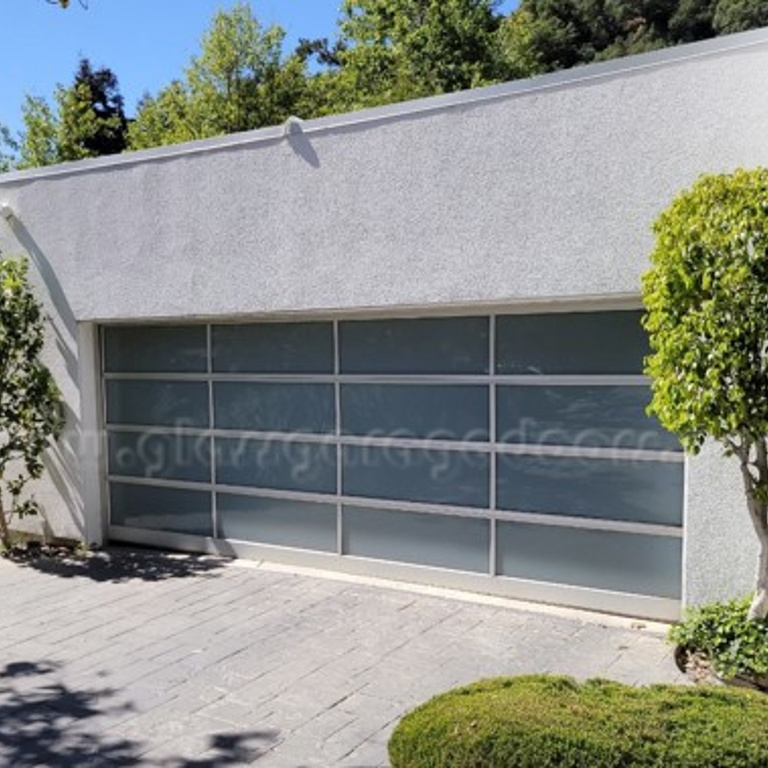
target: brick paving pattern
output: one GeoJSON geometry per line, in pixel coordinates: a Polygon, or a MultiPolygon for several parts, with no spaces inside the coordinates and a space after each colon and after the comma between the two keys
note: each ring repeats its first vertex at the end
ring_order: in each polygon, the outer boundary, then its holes
{"type": "Polygon", "coordinates": [[[171,768],[219,768],[242,765],[272,768],[386,766],[386,742],[399,716],[444,689],[485,677],[546,671],[570,674],[580,678],[600,676],[637,684],[680,680],[667,645],[659,635],[610,622],[608,626],[579,615],[550,615],[497,604],[486,604],[232,563],[220,559],[115,549],[82,561],[0,562],[0,765],[15,768],[31,766],[160,766],[171,768]]]}

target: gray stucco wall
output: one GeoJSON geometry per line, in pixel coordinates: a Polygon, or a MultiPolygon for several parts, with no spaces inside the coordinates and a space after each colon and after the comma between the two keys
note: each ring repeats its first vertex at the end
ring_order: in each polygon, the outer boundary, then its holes
{"type": "MultiPolygon", "coordinates": [[[[55,519],[54,528],[82,528],[87,480],[80,477],[84,455],[77,438],[84,410],[95,410],[92,395],[81,397],[94,372],[82,364],[83,332],[91,321],[265,315],[353,310],[533,305],[568,300],[637,299],[640,275],[647,268],[651,222],[677,191],[702,173],[768,163],[768,33],[757,32],[480,91],[306,123],[302,134],[284,137],[280,128],[205,143],[0,177],[0,202],[8,203],[19,218],[12,229],[0,221],[0,248],[31,254],[46,290],[55,330],[50,355],[70,403],[73,440],[66,451],[74,480],[65,513],[55,519]]],[[[722,516],[733,507],[730,469],[707,453],[690,461],[687,507],[686,579],[688,599],[696,601],[746,588],[752,567],[731,567],[732,541],[752,541],[746,514],[722,516]]]]}

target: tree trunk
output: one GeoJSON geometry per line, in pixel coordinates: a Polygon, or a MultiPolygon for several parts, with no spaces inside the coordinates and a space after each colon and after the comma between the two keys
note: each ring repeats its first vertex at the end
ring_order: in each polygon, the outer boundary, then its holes
{"type": "Polygon", "coordinates": [[[5,511],[2,499],[2,495],[0,491],[0,543],[6,550],[10,548],[11,543],[8,525],[5,514],[5,511]]]}
{"type": "Polygon", "coordinates": [[[755,594],[748,613],[748,620],[767,618],[768,614],[768,448],[764,439],[752,440],[745,438],[738,450],[748,509],[760,546],[758,559],[755,594]],[[752,448],[756,449],[753,460],[752,448]]]}
{"type": "Polygon", "coordinates": [[[757,582],[755,594],[748,613],[748,619],[764,619],[768,614],[768,536],[763,530],[762,534],[758,532],[760,540],[760,550],[758,560],[757,582]]]}

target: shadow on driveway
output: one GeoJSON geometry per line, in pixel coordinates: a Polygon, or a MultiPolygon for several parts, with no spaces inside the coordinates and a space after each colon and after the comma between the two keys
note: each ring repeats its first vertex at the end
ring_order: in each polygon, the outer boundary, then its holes
{"type": "Polygon", "coordinates": [[[163,766],[170,768],[219,768],[253,763],[278,741],[278,732],[269,729],[244,732],[210,734],[206,751],[197,758],[165,756],[159,763],[142,756],[150,745],[108,733],[105,728],[135,711],[131,704],[115,704],[116,690],[111,688],[74,690],[55,678],[61,664],[44,661],[10,663],[0,670],[0,765],[16,768],[31,768],[41,766],[61,768],[124,768],[128,766],[163,766]]]}
{"type": "Polygon", "coordinates": [[[206,555],[178,554],[132,548],[111,548],[81,555],[66,553],[52,555],[44,553],[16,561],[22,565],[50,575],[66,578],[80,577],[99,582],[121,583],[137,580],[153,582],[203,575],[213,575],[230,561],[226,558],[206,555]]]}
{"type": "MultiPolygon", "coordinates": [[[[134,766],[139,764],[138,744],[125,739],[106,737],[87,732],[87,720],[110,711],[105,705],[114,694],[111,689],[74,691],[51,677],[61,665],[48,662],[17,662],[6,665],[0,672],[0,761],[5,765],[20,768],[43,765],[67,768],[77,766],[134,766]]],[[[110,712],[117,714],[114,706],[110,712]]]]}

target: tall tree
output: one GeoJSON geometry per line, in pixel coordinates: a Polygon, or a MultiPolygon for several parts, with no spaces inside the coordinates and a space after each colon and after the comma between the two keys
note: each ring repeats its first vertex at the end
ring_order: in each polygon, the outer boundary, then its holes
{"type": "Polygon", "coordinates": [[[111,70],[104,68],[94,70],[86,58],[79,63],[72,85],[68,87],[58,86],[54,95],[55,108],[41,97],[26,97],[22,112],[24,126],[19,143],[19,167],[25,168],[118,153],[127,147],[127,123],[117,79],[111,70]]]}
{"type": "Polygon", "coordinates": [[[264,28],[254,16],[249,4],[241,2],[228,11],[219,11],[214,17],[211,25],[202,38],[200,54],[193,58],[182,80],[176,80],[155,96],[146,95],[140,103],[135,122],[130,129],[130,144],[133,149],[242,131],[280,122],[292,113],[306,86],[305,59],[298,56],[283,58],[282,50],[285,33],[279,26],[264,28]]]}
{"type": "Polygon", "coordinates": [[[18,167],[27,168],[49,165],[58,162],[57,140],[58,121],[47,101],[40,97],[34,97],[27,95],[22,108],[24,128],[20,136],[18,147],[19,156],[18,167]]]}
{"type": "Polygon", "coordinates": [[[500,38],[500,53],[507,69],[507,77],[547,72],[586,63],[707,38],[723,31],[733,31],[768,23],[767,5],[759,0],[522,0],[518,9],[503,22],[500,38]],[[719,28],[714,22],[719,5],[723,7],[719,28]]]}
{"type": "Polygon", "coordinates": [[[13,169],[15,163],[18,150],[18,144],[14,138],[9,128],[0,122],[0,173],[6,172],[13,169]]]}
{"type": "Polygon", "coordinates": [[[332,74],[339,82],[332,84],[319,77],[319,85],[325,87],[329,98],[339,98],[342,102],[332,108],[351,108],[464,89],[489,83],[498,79],[495,35],[501,19],[495,12],[497,0],[344,0],[339,25],[341,38],[334,51],[338,65],[332,74]]]}
{"type": "Polygon", "coordinates": [[[729,34],[768,25],[768,4],[763,0],[720,0],[714,4],[713,25],[717,34],[729,34]]]}

